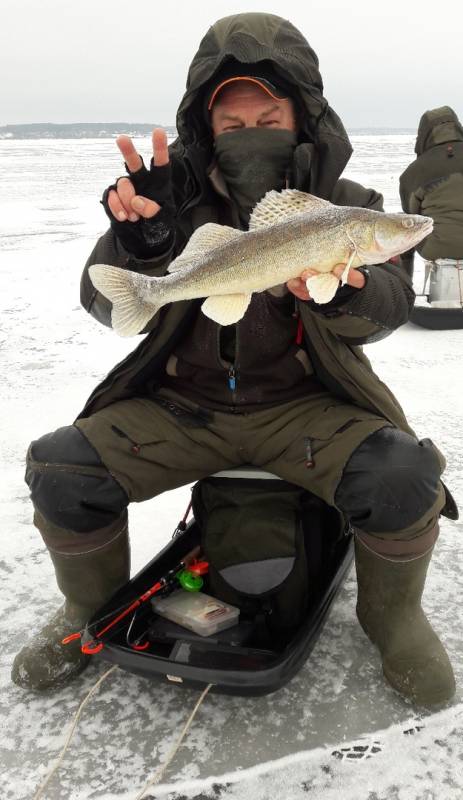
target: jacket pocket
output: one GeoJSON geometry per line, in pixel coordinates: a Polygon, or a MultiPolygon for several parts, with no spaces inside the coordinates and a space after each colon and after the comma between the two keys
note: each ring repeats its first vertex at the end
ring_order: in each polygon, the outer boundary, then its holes
{"type": "Polygon", "coordinates": [[[303,458],[307,467],[315,466],[314,455],[330,442],[338,440],[338,449],[335,454],[341,461],[358,445],[360,441],[371,433],[383,427],[390,426],[389,421],[366,410],[351,405],[339,403],[327,406],[319,412],[315,412],[313,418],[302,420],[297,437],[292,440],[285,453],[285,459],[292,461],[298,461],[303,458]]]}
{"type": "Polygon", "coordinates": [[[181,405],[176,401],[169,399],[171,398],[155,395],[150,399],[164,410],[182,426],[197,428],[199,427],[204,428],[213,421],[213,413],[206,409],[199,407],[191,409],[181,405]]]}
{"type": "Polygon", "coordinates": [[[340,403],[326,406],[321,413],[317,414],[314,419],[304,423],[304,430],[315,439],[319,439],[325,441],[331,439],[335,434],[344,432],[358,423],[362,423],[370,420],[374,422],[380,421],[387,425],[390,424],[387,420],[364,409],[340,403]]]}
{"type": "Polygon", "coordinates": [[[138,441],[138,439],[141,437],[137,436],[137,440],[134,437],[134,434],[130,435],[123,430],[118,426],[111,424],[111,430],[115,435],[121,439],[125,440],[130,448],[130,450],[134,455],[138,455],[143,447],[160,443],[158,439],[150,441],[138,441]]]}

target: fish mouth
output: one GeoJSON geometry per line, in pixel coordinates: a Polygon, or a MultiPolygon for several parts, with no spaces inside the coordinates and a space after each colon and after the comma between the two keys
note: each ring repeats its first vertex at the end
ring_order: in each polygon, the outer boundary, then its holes
{"type": "Polygon", "coordinates": [[[416,245],[425,238],[432,232],[434,225],[433,219],[428,217],[421,217],[418,224],[415,224],[415,227],[413,231],[410,231],[410,247],[416,245]]]}
{"type": "Polygon", "coordinates": [[[421,232],[423,236],[423,238],[428,235],[432,232],[434,225],[434,221],[430,218],[425,218],[426,222],[424,226],[421,230],[421,232]]]}
{"type": "Polygon", "coordinates": [[[416,240],[418,242],[426,236],[429,236],[434,226],[434,220],[430,217],[423,217],[416,215],[403,220],[402,224],[405,228],[409,226],[410,235],[410,239],[416,240]]]}
{"type": "Polygon", "coordinates": [[[416,215],[410,216],[404,220],[402,224],[410,227],[410,233],[414,228],[414,232],[418,233],[424,236],[431,232],[433,228],[434,222],[432,218],[427,216],[416,215]]]}

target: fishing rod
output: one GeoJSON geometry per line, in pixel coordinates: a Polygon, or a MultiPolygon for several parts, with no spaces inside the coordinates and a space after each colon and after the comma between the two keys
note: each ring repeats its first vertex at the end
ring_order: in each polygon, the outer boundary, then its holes
{"type": "MultiPolygon", "coordinates": [[[[81,645],[81,651],[87,655],[93,655],[99,653],[105,645],[101,638],[119,622],[137,609],[154,595],[160,592],[167,594],[174,590],[178,585],[187,591],[194,592],[199,591],[203,585],[202,575],[206,574],[209,568],[208,562],[197,560],[200,549],[198,545],[180,561],[177,566],[170,570],[150,587],[127,606],[116,610],[92,623],[91,627],[94,627],[113,614],[118,614],[108,624],[95,634],[91,640],[81,645]]],[[[62,640],[62,644],[66,645],[73,641],[81,639],[85,631],[81,630],[67,636],[62,640]]],[[[149,642],[144,645],[130,645],[135,649],[147,649],[149,642]]]]}

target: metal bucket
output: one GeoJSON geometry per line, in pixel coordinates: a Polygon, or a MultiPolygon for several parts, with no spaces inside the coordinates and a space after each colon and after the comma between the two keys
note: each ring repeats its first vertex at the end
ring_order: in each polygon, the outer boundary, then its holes
{"type": "Polygon", "coordinates": [[[452,259],[438,259],[435,261],[429,261],[425,262],[426,273],[429,273],[429,302],[432,307],[437,308],[463,308],[463,259],[456,260],[452,259]]]}

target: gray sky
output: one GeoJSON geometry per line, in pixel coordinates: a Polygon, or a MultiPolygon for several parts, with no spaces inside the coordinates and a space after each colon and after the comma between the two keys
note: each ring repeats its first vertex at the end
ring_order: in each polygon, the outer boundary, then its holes
{"type": "Polygon", "coordinates": [[[0,43],[0,125],[26,122],[123,121],[174,124],[176,109],[184,90],[187,68],[203,35],[217,18],[245,11],[267,11],[287,18],[301,30],[319,56],[326,97],[348,127],[416,127],[423,110],[443,105],[450,105],[463,117],[463,4],[457,0],[439,3],[414,0],[286,0],[282,2],[207,0],[188,2],[149,0],[29,0],[2,0],[0,43]]]}

